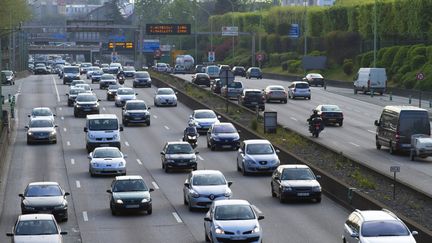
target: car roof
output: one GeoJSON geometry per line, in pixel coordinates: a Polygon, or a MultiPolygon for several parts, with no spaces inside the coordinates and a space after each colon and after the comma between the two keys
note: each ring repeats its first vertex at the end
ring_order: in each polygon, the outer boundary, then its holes
{"type": "Polygon", "coordinates": [[[218,200],[213,202],[214,204],[214,206],[229,205],[251,205],[247,200],[237,199],[230,199],[228,200],[218,200]]]}
{"type": "Polygon", "coordinates": [[[96,148],[95,148],[93,152],[97,150],[117,150],[121,151],[116,147],[98,147],[96,148]]]}
{"type": "Polygon", "coordinates": [[[23,221],[38,220],[52,220],[54,218],[52,214],[22,214],[24,215],[20,215],[18,218],[19,221],[23,221]]]}
{"type": "Polygon", "coordinates": [[[368,221],[387,220],[398,220],[398,218],[391,212],[387,210],[366,210],[360,211],[362,210],[356,210],[356,212],[360,214],[364,221],[368,221]]]}
{"type": "Polygon", "coordinates": [[[150,74],[146,71],[137,71],[136,74],[144,73],[145,74],[150,74]]]}
{"type": "Polygon", "coordinates": [[[49,121],[53,121],[52,118],[53,117],[47,116],[38,116],[36,117],[31,119],[31,121],[45,120],[49,121]]]}
{"type": "Polygon", "coordinates": [[[117,119],[117,116],[114,114],[94,114],[90,115],[87,115],[87,119],[99,119],[103,118],[104,119],[108,118],[117,119]]]}
{"type": "Polygon", "coordinates": [[[168,145],[181,144],[190,144],[188,142],[182,141],[168,141],[167,143],[168,145]]]}
{"type": "Polygon", "coordinates": [[[308,82],[304,81],[293,81],[292,84],[300,84],[298,83],[310,84],[308,82]]]}
{"type": "Polygon", "coordinates": [[[55,182],[45,181],[43,182],[32,182],[28,184],[28,186],[32,186],[43,185],[57,185],[58,187],[59,183],[55,182]]]}
{"type": "Polygon", "coordinates": [[[123,87],[119,88],[119,91],[121,89],[126,90],[133,90],[133,88],[127,87],[123,87]]]}
{"type": "Polygon", "coordinates": [[[220,122],[218,123],[214,123],[213,126],[233,126],[235,129],[235,126],[230,122],[220,122]]]}
{"type": "Polygon", "coordinates": [[[143,180],[142,176],[138,175],[128,175],[126,176],[117,176],[116,175],[115,180],[134,180],[139,179],[143,180]]]}
{"type": "Polygon", "coordinates": [[[211,174],[218,174],[223,175],[223,173],[221,171],[217,170],[198,170],[190,172],[193,174],[191,175],[196,175],[211,174]]]}
{"type": "Polygon", "coordinates": [[[52,110],[48,107],[36,107],[32,109],[32,111],[37,110],[50,110],[50,111],[52,110]]]}
{"type": "Polygon", "coordinates": [[[321,74],[317,73],[308,73],[310,74],[306,74],[312,76],[321,77],[322,79],[323,76],[321,74]]]}
{"type": "Polygon", "coordinates": [[[300,168],[310,168],[306,165],[302,164],[283,164],[285,165],[281,165],[277,168],[287,169],[300,168]]]}
{"type": "Polygon", "coordinates": [[[244,140],[243,142],[246,144],[271,144],[268,140],[264,139],[251,139],[249,140],[244,140]]]}
{"type": "Polygon", "coordinates": [[[137,99],[133,100],[127,100],[126,103],[144,103],[145,105],[145,101],[144,100],[140,100],[137,99]]]}
{"type": "Polygon", "coordinates": [[[397,112],[408,110],[413,111],[425,111],[427,110],[418,107],[412,106],[407,106],[401,105],[403,106],[386,106],[385,105],[384,110],[389,110],[397,112]]]}
{"type": "Polygon", "coordinates": [[[171,88],[166,87],[164,88],[160,88],[156,89],[159,91],[160,90],[174,90],[171,88]]]}
{"type": "Polygon", "coordinates": [[[283,89],[285,88],[281,85],[269,85],[265,88],[277,88],[275,87],[279,88],[283,88],[283,89]]]}
{"type": "Polygon", "coordinates": [[[83,92],[85,93],[79,93],[78,96],[96,96],[96,94],[88,92],[83,92]]]}
{"type": "Polygon", "coordinates": [[[262,90],[258,89],[244,89],[244,92],[246,92],[250,91],[248,92],[252,91],[256,92],[257,91],[262,92],[262,90]]]}
{"type": "Polygon", "coordinates": [[[195,112],[193,113],[204,112],[210,112],[208,111],[213,112],[215,112],[213,110],[209,109],[198,109],[193,111],[195,112]]]}

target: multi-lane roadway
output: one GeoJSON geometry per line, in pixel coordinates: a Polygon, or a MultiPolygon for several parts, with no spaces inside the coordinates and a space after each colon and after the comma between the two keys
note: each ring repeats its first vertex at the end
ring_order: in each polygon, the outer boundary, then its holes
{"type": "MultiPolygon", "coordinates": [[[[164,143],[168,141],[181,139],[188,117],[193,111],[180,103],[177,107],[152,107],[152,126],[127,126],[122,133],[122,152],[128,155],[127,162],[127,170],[129,175],[137,174],[142,176],[148,185],[156,190],[152,193],[153,203],[153,214],[127,214],[119,216],[112,216],[109,207],[109,196],[106,192],[113,178],[109,177],[91,178],[88,172],[88,163],[83,130],[85,119],[73,117],[73,108],[67,106],[67,87],[54,75],[38,75],[16,81],[20,91],[17,101],[17,112],[15,141],[11,149],[9,169],[2,181],[4,191],[1,192],[2,210],[0,221],[0,242],[9,242],[4,233],[9,231],[20,212],[20,200],[18,196],[29,182],[38,181],[56,181],[72,195],[68,197],[69,205],[69,221],[60,223],[63,230],[69,232],[65,237],[65,242],[103,243],[135,242],[204,242],[203,218],[206,211],[189,212],[183,202],[182,187],[188,172],[165,173],[161,168],[160,152],[164,143]],[[48,106],[57,114],[56,119],[58,126],[58,144],[27,145],[25,126],[28,121],[27,115],[33,107],[48,106]]],[[[225,177],[234,182],[232,186],[233,198],[247,199],[256,206],[257,213],[265,215],[265,219],[261,223],[263,229],[265,242],[291,242],[295,243],[320,242],[339,242],[344,222],[349,212],[325,196],[320,204],[304,202],[281,204],[270,195],[270,176],[252,176],[244,177],[236,171],[235,159],[236,155],[234,151],[221,151],[213,152],[206,148],[205,137],[201,135],[197,149],[200,153],[198,169],[217,169],[224,173],[225,177]]],[[[305,129],[302,106],[292,106],[293,102],[301,104],[309,101],[289,101],[285,107],[296,107],[297,110],[288,110],[284,116],[289,116],[287,120],[301,131],[305,129]]],[[[112,101],[106,101],[106,91],[100,90],[97,84],[91,84],[101,101],[101,113],[113,113],[121,118],[121,109],[116,107],[112,101]]],[[[148,104],[153,105],[154,87],[137,89],[139,99],[144,99],[148,104]]],[[[329,128],[323,137],[327,137],[340,128],[329,128]]],[[[350,124],[357,118],[348,118],[347,127],[341,128],[350,130],[350,124]]],[[[268,105],[269,109],[280,109],[280,104],[268,105]]],[[[131,86],[131,80],[126,80],[126,86],[131,86]]],[[[257,82],[248,80],[247,86],[257,82]]],[[[336,95],[328,94],[329,99],[336,95]]],[[[309,105],[319,101],[312,100],[309,105]]],[[[364,115],[360,114],[357,119],[364,115]]]]}

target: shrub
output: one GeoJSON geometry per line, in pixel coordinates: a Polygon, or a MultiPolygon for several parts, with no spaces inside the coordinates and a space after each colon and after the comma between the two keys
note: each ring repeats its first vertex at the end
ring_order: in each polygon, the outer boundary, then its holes
{"type": "Polygon", "coordinates": [[[394,57],[391,70],[393,73],[397,73],[399,68],[404,65],[405,60],[408,52],[409,48],[408,46],[402,46],[404,47],[400,47],[398,51],[394,57]]]}
{"type": "Polygon", "coordinates": [[[374,55],[373,51],[369,51],[371,52],[364,53],[360,63],[361,67],[367,67],[371,66],[371,65],[373,61],[374,55]]]}
{"type": "Polygon", "coordinates": [[[345,74],[350,75],[353,73],[353,67],[354,67],[352,59],[345,59],[343,65],[343,70],[345,74]]]}
{"type": "Polygon", "coordinates": [[[281,62],[280,58],[280,54],[274,53],[273,53],[269,55],[269,60],[268,64],[271,66],[279,66],[281,62]]]}
{"type": "Polygon", "coordinates": [[[301,61],[299,60],[289,60],[288,63],[288,72],[293,73],[297,72],[299,70],[301,63],[301,61]]]}
{"type": "Polygon", "coordinates": [[[416,55],[418,56],[414,56],[411,60],[411,69],[414,70],[421,68],[426,62],[426,57],[422,55],[416,55]]]}
{"type": "Polygon", "coordinates": [[[285,62],[282,62],[281,66],[283,71],[287,71],[288,69],[288,65],[289,65],[288,61],[283,61],[285,62]]]}
{"type": "Polygon", "coordinates": [[[426,56],[426,47],[422,44],[417,45],[411,46],[408,52],[408,59],[410,59],[414,58],[414,57],[419,55],[426,56]]]}

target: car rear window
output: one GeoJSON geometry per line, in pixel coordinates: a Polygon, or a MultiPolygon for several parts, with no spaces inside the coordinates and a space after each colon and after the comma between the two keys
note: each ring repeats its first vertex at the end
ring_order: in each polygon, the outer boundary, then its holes
{"type": "Polygon", "coordinates": [[[79,73],[79,68],[77,67],[64,67],[63,72],[66,73],[79,73]]]}
{"type": "Polygon", "coordinates": [[[246,91],[245,94],[247,96],[262,96],[262,92],[260,91],[246,91]]]}
{"type": "Polygon", "coordinates": [[[297,88],[301,88],[299,89],[304,88],[309,88],[309,85],[306,83],[298,83],[294,86],[297,88]]]}
{"type": "Polygon", "coordinates": [[[225,180],[223,176],[218,174],[202,174],[198,175],[195,175],[192,179],[192,184],[195,185],[222,185],[226,184],[225,180]]]}
{"type": "Polygon", "coordinates": [[[241,82],[233,82],[231,83],[230,83],[228,87],[231,88],[242,88],[243,86],[241,82]]]}
{"type": "Polygon", "coordinates": [[[409,136],[412,134],[425,134],[429,135],[430,133],[430,128],[429,117],[427,111],[403,111],[400,113],[399,124],[399,129],[400,135],[409,136]]]}
{"type": "Polygon", "coordinates": [[[361,228],[361,234],[365,237],[378,237],[383,236],[381,237],[396,236],[405,236],[409,235],[409,231],[408,230],[401,222],[395,220],[381,221],[377,221],[379,220],[375,221],[364,222],[361,228]]]}

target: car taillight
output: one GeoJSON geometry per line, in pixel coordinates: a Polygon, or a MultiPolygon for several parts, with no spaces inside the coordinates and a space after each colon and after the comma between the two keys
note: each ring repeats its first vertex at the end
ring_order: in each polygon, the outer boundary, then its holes
{"type": "Polygon", "coordinates": [[[371,81],[369,79],[367,85],[368,83],[368,87],[370,87],[370,83],[371,81]]]}
{"type": "Polygon", "coordinates": [[[398,132],[397,130],[395,137],[396,142],[399,142],[400,138],[399,130],[398,132]]]}
{"type": "Polygon", "coordinates": [[[293,92],[296,92],[296,88],[295,89],[294,87],[293,92]]]}
{"type": "Polygon", "coordinates": [[[270,95],[273,93],[271,91],[267,93],[270,95]]]}

